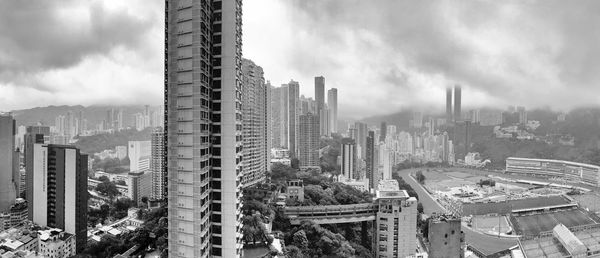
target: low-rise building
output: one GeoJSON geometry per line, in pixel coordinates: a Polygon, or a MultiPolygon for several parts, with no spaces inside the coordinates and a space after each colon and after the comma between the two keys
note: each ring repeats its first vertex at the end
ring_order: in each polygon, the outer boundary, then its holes
{"type": "Polygon", "coordinates": [[[39,235],[38,236],[38,253],[43,257],[53,258],[57,258],[70,257],[76,255],[76,247],[75,236],[58,229],[47,229],[38,231],[39,235]]]}
{"type": "Polygon", "coordinates": [[[287,188],[286,192],[287,198],[294,199],[295,199],[300,202],[304,202],[304,189],[303,180],[289,180],[291,181],[287,181],[287,188]]]}

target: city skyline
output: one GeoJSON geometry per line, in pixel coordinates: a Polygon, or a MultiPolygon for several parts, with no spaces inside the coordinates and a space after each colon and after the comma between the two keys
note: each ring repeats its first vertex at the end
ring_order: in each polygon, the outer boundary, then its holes
{"type": "MultiPolygon", "coordinates": [[[[598,3],[588,1],[576,6],[556,2],[496,3],[491,4],[473,3],[431,5],[424,3],[413,5],[406,2],[382,2],[390,8],[380,9],[420,13],[422,18],[414,19],[409,15],[374,15],[381,10],[363,3],[342,5],[340,1],[307,4],[272,0],[244,3],[244,56],[264,67],[266,80],[277,86],[292,79],[300,83],[300,95],[312,96],[313,77],[322,75],[327,78],[327,87],[340,89],[339,118],[356,118],[386,114],[411,106],[427,109],[444,110],[436,101],[443,98],[446,87],[457,83],[464,87],[463,106],[468,108],[486,106],[502,108],[508,105],[521,105],[530,109],[550,106],[561,111],[580,106],[596,106],[599,101],[595,85],[598,55],[593,49],[599,39],[595,34],[585,33],[594,23],[595,15],[584,15],[598,9],[598,3]],[[364,9],[365,22],[360,25],[340,13],[351,15],[364,9]],[[276,46],[265,41],[264,33],[279,39],[276,46]],[[385,33],[391,24],[406,24],[395,29],[398,33],[385,33]],[[275,11],[264,14],[265,5],[275,11]],[[470,20],[480,21],[477,26],[468,24],[470,20]],[[378,91],[369,91],[373,84],[377,85],[378,91]],[[544,16],[537,8],[553,15],[544,16]],[[433,16],[437,17],[436,22],[427,22],[433,16]],[[485,16],[471,10],[481,9],[485,16]],[[329,26],[312,26],[318,22],[329,26]],[[271,20],[282,21],[272,25],[271,20]],[[433,50],[429,55],[423,49],[433,50]],[[540,22],[550,17],[547,23],[540,22]]],[[[163,28],[164,3],[160,1],[142,5],[135,1],[122,3],[118,1],[90,2],[81,1],[69,5],[41,2],[23,4],[19,2],[3,3],[0,9],[12,11],[2,16],[3,24],[23,24],[41,32],[24,35],[12,28],[5,28],[7,38],[0,42],[0,47],[10,51],[2,53],[0,80],[0,110],[10,110],[57,104],[103,105],[108,104],[152,104],[161,102],[162,61],[163,28]],[[64,25],[66,32],[76,35],[65,41],[62,32],[46,26],[64,25]],[[129,30],[140,31],[132,36],[129,30]]]]}

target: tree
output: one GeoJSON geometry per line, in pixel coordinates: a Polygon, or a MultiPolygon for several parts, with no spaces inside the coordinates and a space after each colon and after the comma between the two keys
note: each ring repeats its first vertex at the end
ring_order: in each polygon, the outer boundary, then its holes
{"type": "Polygon", "coordinates": [[[96,186],[95,190],[100,193],[104,195],[109,197],[111,199],[120,194],[115,184],[111,182],[101,182],[96,186]]]}
{"type": "Polygon", "coordinates": [[[422,203],[420,202],[418,202],[417,206],[417,210],[419,214],[420,214],[424,212],[424,208],[422,203]]]}
{"type": "Polygon", "coordinates": [[[141,196],[141,202],[147,205],[148,201],[149,200],[147,196],[143,196],[142,198],[141,196]]]}
{"type": "Polygon", "coordinates": [[[292,158],[291,161],[291,167],[295,169],[299,169],[299,159],[295,158],[292,158]]]}
{"type": "Polygon", "coordinates": [[[99,177],[98,180],[104,182],[110,182],[110,180],[107,176],[103,175],[99,177]]]}
{"type": "Polygon", "coordinates": [[[293,234],[293,238],[292,244],[302,249],[304,249],[308,248],[308,240],[306,236],[306,233],[302,230],[300,230],[293,234]]]}
{"type": "Polygon", "coordinates": [[[417,171],[415,175],[416,179],[420,184],[424,184],[425,180],[425,176],[423,174],[421,170],[417,171]]]}

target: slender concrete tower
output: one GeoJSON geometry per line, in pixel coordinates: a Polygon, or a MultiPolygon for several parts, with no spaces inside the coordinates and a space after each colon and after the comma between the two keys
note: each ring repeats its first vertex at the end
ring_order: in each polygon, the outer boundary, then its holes
{"type": "Polygon", "coordinates": [[[169,257],[241,257],[243,253],[241,213],[241,177],[243,173],[242,158],[242,48],[242,0],[214,1],[166,0],[165,21],[165,130],[168,183],[168,238],[169,257]]]}
{"type": "Polygon", "coordinates": [[[446,92],[446,122],[447,124],[451,124],[453,122],[452,103],[452,89],[451,87],[447,87],[446,92]]]}
{"type": "Polygon", "coordinates": [[[454,121],[457,122],[462,121],[461,106],[461,86],[459,85],[455,85],[454,90],[454,121]]]}

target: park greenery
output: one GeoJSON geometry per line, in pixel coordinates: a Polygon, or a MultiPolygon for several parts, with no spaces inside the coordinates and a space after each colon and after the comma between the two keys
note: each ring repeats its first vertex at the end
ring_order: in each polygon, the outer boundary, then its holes
{"type": "Polygon", "coordinates": [[[93,227],[99,223],[106,224],[110,221],[115,221],[123,218],[127,216],[128,209],[135,206],[134,202],[128,198],[119,198],[114,202],[110,204],[104,204],[100,206],[100,209],[88,208],[88,225],[93,227]]]}
{"type": "Polygon", "coordinates": [[[145,256],[146,252],[157,250],[161,257],[167,257],[167,250],[168,246],[167,237],[167,210],[166,205],[149,211],[140,212],[141,219],[145,221],[143,225],[134,231],[126,232],[118,236],[114,236],[107,234],[103,236],[100,242],[91,242],[87,245],[85,250],[78,256],[85,257],[114,257],[115,255],[123,253],[132,247],[137,246],[138,251],[133,254],[137,255],[145,256]]]}
{"type": "Polygon", "coordinates": [[[122,130],[117,132],[109,133],[98,134],[90,136],[78,136],[78,141],[74,145],[78,148],[84,153],[90,153],[88,154],[103,152],[101,151],[115,149],[116,146],[127,146],[129,141],[141,141],[150,140],[153,128],[147,128],[141,131],[137,131],[136,129],[132,129],[122,130]]]}
{"type": "Polygon", "coordinates": [[[130,161],[128,157],[121,160],[117,158],[110,158],[100,159],[99,157],[95,157],[92,163],[92,167],[93,171],[102,171],[113,174],[114,173],[121,173],[128,172],[129,170],[130,161]]]}

